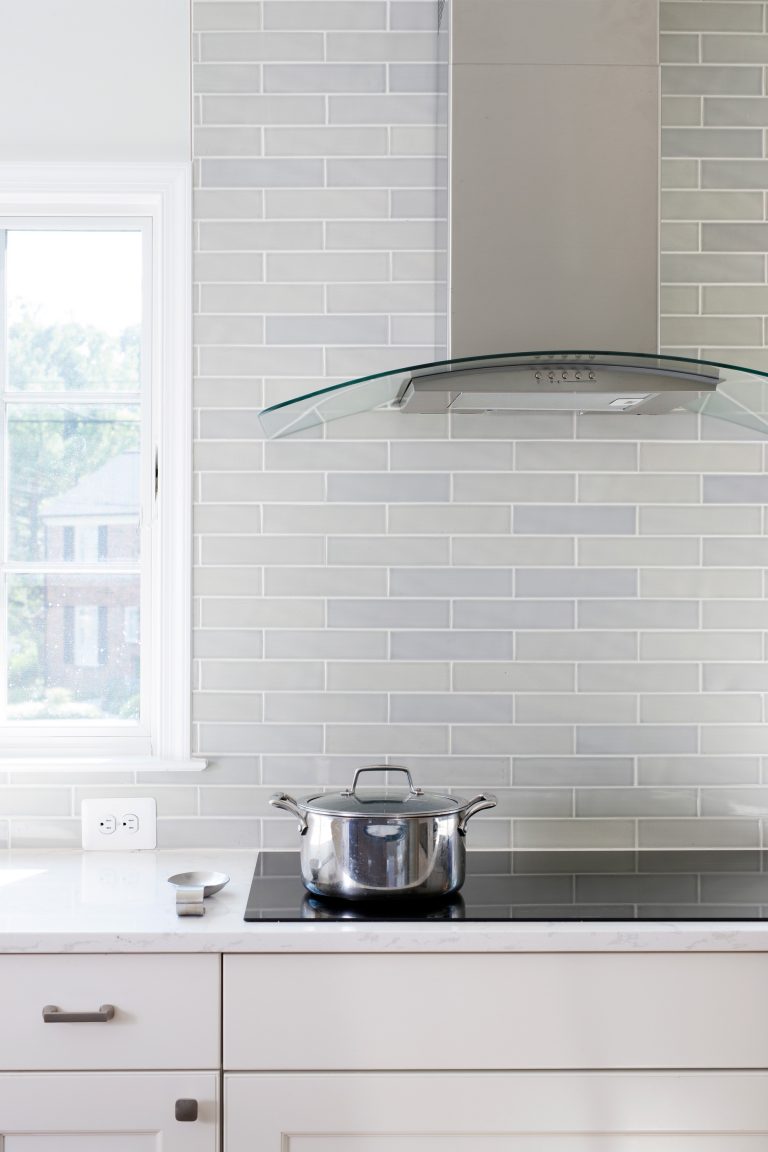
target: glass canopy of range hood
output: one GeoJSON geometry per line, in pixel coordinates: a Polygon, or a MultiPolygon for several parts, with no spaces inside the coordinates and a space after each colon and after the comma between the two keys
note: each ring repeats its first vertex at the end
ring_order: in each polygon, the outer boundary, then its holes
{"type": "Polygon", "coordinates": [[[539,351],[441,360],[362,377],[316,390],[268,407],[259,414],[267,438],[285,437],[344,417],[379,408],[402,412],[404,420],[409,413],[444,413],[599,412],[635,416],[690,410],[768,435],[768,373],[718,362],[681,357],[601,351],[539,351]]]}

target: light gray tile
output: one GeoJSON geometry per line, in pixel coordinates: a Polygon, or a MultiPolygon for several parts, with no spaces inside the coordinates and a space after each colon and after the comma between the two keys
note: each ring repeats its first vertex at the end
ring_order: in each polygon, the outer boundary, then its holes
{"type": "MultiPolygon", "coordinates": [[[[684,66],[670,66],[663,68],[661,77],[662,93],[668,95],[683,94],[762,95],[762,76],[760,67],[684,66]]],[[[742,65],[747,61],[740,60],[742,65]]]]}
{"type": "MultiPolygon", "coordinates": [[[[236,64],[194,63],[193,67],[194,89],[196,94],[252,94],[259,93],[261,89],[261,78],[260,69],[257,63],[236,64]]],[[[222,120],[217,122],[226,123],[231,121],[222,120]]]]}
{"type": "Polygon", "coordinates": [[[635,776],[632,758],[592,758],[564,757],[560,758],[542,757],[515,757],[513,761],[513,782],[517,785],[540,786],[562,786],[581,787],[585,786],[622,787],[631,785],[635,776]]]}
{"type": "Polygon", "coordinates": [[[334,537],[327,537],[328,563],[340,565],[361,565],[365,564],[380,565],[410,565],[447,564],[449,557],[449,540],[443,537],[385,536],[334,537]]]}
{"type": "MultiPolygon", "coordinates": [[[[264,128],[264,155],[277,157],[288,156],[305,157],[342,155],[346,156],[359,155],[374,156],[387,154],[389,149],[388,133],[383,126],[372,127],[368,126],[349,127],[324,125],[308,127],[279,126],[264,128]]],[[[327,247],[337,247],[337,244],[328,244],[327,247]]]]}
{"type": "Polygon", "coordinates": [[[299,471],[303,470],[325,472],[369,470],[375,472],[386,469],[387,454],[385,445],[373,444],[340,444],[326,441],[310,442],[296,441],[289,438],[265,443],[265,466],[269,472],[299,471]]]}
{"type": "Polygon", "coordinates": [[[318,752],[322,749],[323,729],[320,725],[236,723],[204,723],[199,725],[200,733],[199,751],[203,754],[245,753],[250,754],[271,751],[318,752]]]}
{"type": "Polygon", "coordinates": [[[323,543],[320,537],[298,537],[268,536],[215,536],[202,541],[202,560],[204,564],[217,564],[231,566],[259,564],[303,565],[321,563],[323,559],[323,543]]]}
{"type": "Polygon", "coordinates": [[[280,599],[276,598],[264,599],[240,597],[219,598],[207,596],[202,603],[202,626],[213,628],[261,628],[265,627],[282,628],[310,628],[322,626],[324,619],[323,603],[319,600],[280,599]]]}
{"type": "Polygon", "coordinates": [[[662,0],[660,7],[660,26],[662,30],[720,31],[734,32],[741,31],[762,31],[762,14],[759,4],[732,2],[720,3],[707,1],[703,3],[679,2],[675,0],[662,0]]]}
{"type": "Polygon", "coordinates": [[[759,762],[757,757],[736,756],[732,757],[704,756],[640,757],[638,761],[638,783],[642,785],[691,785],[755,783],[759,780],[759,762]]]}
{"type": "Polygon", "coordinates": [[[264,718],[262,700],[259,694],[254,692],[238,693],[230,691],[220,692],[196,691],[193,696],[192,705],[192,721],[260,721],[264,718]]]}
{"type": "Polygon", "coordinates": [[[358,29],[376,30],[386,28],[386,0],[378,2],[354,0],[294,0],[290,3],[285,3],[280,0],[267,0],[264,4],[264,27],[279,29],[315,29],[322,31],[337,29],[358,29]]]}
{"type": "Polygon", "coordinates": [[[261,844],[261,820],[254,818],[221,818],[173,819],[163,819],[158,821],[157,831],[158,849],[190,849],[219,848],[224,844],[231,848],[253,849],[261,844]]]}
{"type": "MultiPolygon", "coordinates": [[[[428,662],[394,661],[377,661],[328,663],[328,689],[334,691],[435,692],[447,691],[450,686],[450,665],[428,662]]],[[[477,690],[485,690],[486,686],[479,683],[477,690]]],[[[472,685],[467,685],[467,690],[472,690],[472,685]]]]}
{"type": "Polygon", "coordinates": [[[699,187],[699,165],[696,160],[684,159],[672,159],[666,158],[661,160],[661,189],[694,189],[699,187]]]}
{"type": "Polygon", "coordinates": [[[642,660],[703,661],[715,661],[728,660],[741,661],[762,660],[762,637],[756,633],[738,632],[654,632],[640,636],[640,654],[642,660]]]}
{"type": "Polygon", "coordinates": [[[762,724],[707,724],[702,727],[701,738],[701,750],[706,753],[724,754],[745,753],[756,753],[763,754],[768,752],[768,728],[762,724]]]}
{"type": "Polygon", "coordinates": [[[388,93],[384,95],[362,95],[357,96],[331,95],[328,100],[330,124],[358,123],[395,125],[404,124],[432,125],[436,122],[441,101],[436,94],[416,94],[388,93]]]}
{"type": "Polygon", "coordinates": [[[604,817],[697,816],[697,794],[694,789],[641,787],[643,788],[586,788],[576,792],[576,816],[581,817],[604,817]]]}
{"type": "Polygon", "coordinates": [[[360,93],[383,92],[386,86],[385,66],[373,63],[340,63],[312,64],[281,63],[264,65],[264,91],[268,93],[360,93]]]}
{"type": "Polygon", "coordinates": [[[204,90],[210,93],[202,96],[202,123],[208,125],[225,125],[248,124],[256,125],[294,123],[322,125],[325,121],[325,105],[323,96],[265,95],[260,93],[260,82],[255,84],[251,76],[261,77],[257,66],[202,66],[215,77],[204,90]],[[236,72],[241,87],[232,84],[231,72],[236,72]]]}
{"type": "Polygon", "coordinates": [[[455,691],[526,692],[571,692],[575,685],[574,665],[564,663],[523,663],[519,661],[508,663],[477,663],[466,661],[453,666],[453,686],[455,691]]]}
{"type": "Polygon", "coordinates": [[[384,253],[369,254],[355,253],[325,253],[270,253],[267,258],[267,276],[270,281],[291,283],[314,282],[324,283],[338,281],[345,282],[350,280],[373,281],[385,280],[388,276],[388,260],[384,253]]]}
{"type": "Polygon", "coordinates": [[[660,236],[661,250],[666,253],[677,252],[696,252],[700,250],[700,228],[697,223],[679,222],[662,222],[660,236]]]}
{"type": "Polygon", "coordinates": [[[198,32],[208,30],[230,31],[237,30],[255,30],[261,28],[261,5],[257,3],[229,2],[225,0],[216,0],[216,2],[203,2],[203,0],[195,0],[192,7],[193,31],[198,32]]]}
{"type": "Polygon", "coordinates": [[[637,717],[637,703],[634,695],[594,695],[580,691],[579,693],[561,694],[554,693],[521,695],[516,703],[515,719],[519,724],[542,723],[567,723],[571,724],[594,723],[633,723],[637,717]]]}
{"type": "Polygon", "coordinates": [[[197,629],[193,634],[193,655],[199,658],[259,659],[263,653],[263,637],[261,632],[232,629],[197,629]]]}
{"type": "Polygon", "coordinates": [[[494,816],[505,817],[571,817],[573,808],[572,790],[568,788],[548,788],[538,787],[527,789],[516,787],[505,789],[495,789],[498,803],[494,811],[494,816]]]}
{"type": "MultiPolygon", "coordinates": [[[[717,191],[665,191],[662,195],[662,218],[669,219],[697,221],[706,220],[761,220],[763,216],[762,198],[759,192],[717,191]]],[[[725,104],[740,103],[733,98],[726,98],[721,102],[725,104]]]]}
{"type": "Polygon", "coordinates": [[[425,4],[424,0],[393,0],[390,4],[390,27],[394,30],[409,30],[434,31],[437,26],[437,13],[434,5],[428,0],[425,4]]]}
{"type": "Polygon", "coordinates": [[[641,534],[658,535],[728,535],[741,536],[760,533],[760,509],[756,507],[675,507],[652,506],[639,509],[639,529],[641,534]]]}
{"type": "Polygon", "coordinates": [[[703,35],[702,44],[702,58],[705,62],[749,64],[754,63],[768,63],[768,36],[754,35],[713,35],[703,35]]]}
{"type": "Polygon", "coordinates": [[[433,474],[343,473],[329,475],[328,480],[328,500],[332,502],[361,503],[405,503],[447,501],[450,497],[450,477],[445,474],[433,474]]]}
{"type": "Polygon", "coordinates": [[[510,509],[502,506],[484,505],[445,505],[402,505],[391,507],[389,517],[389,530],[396,534],[461,534],[508,533],[510,524],[510,509]]]}
{"type": "MultiPolygon", "coordinates": [[[[702,162],[702,188],[739,189],[743,190],[755,188],[760,189],[765,187],[766,173],[768,173],[768,160],[721,160],[711,159],[702,162]]],[[[716,277],[707,277],[708,280],[716,277]]]]}
{"type": "Polygon", "coordinates": [[[0,787],[0,816],[68,816],[73,814],[71,790],[65,787],[35,786],[31,787],[0,787]]]}
{"type": "Polygon", "coordinates": [[[692,96],[664,96],[661,103],[661,123],[665,126],[702,126],[702,101],[700,97],[692,96]]]}
{"type": "Polygon", "coordinates": [[[201,61],[207,63],[251,62],[260,63],[267,60],[319,61],[323,59],[323,37],[318,34],[282,34],[278,32],[250,32],[241,30],[235,33],[228,31],[221,32],[205,31],[200,35],[201,61]]]}
{"type": "Polygon", "coordinates": [[[645,692],[679,691],[696,692],[699,687],[699,669],[697,664],[656,664],[644,662],[628,663],[591,663],[577,666],[579,692],[645,692]]]}
{"type": "Polygon", "coordinates": [[[641,421],[629,420],[624,416],[612,416],[604,413],[577,415],[576,424],[576,435],[578,439],[603,441],[612,440],[646,441],[661,440],[667,441],[694,440],[698,438],[698,417],[691,413],[671,413],[660,415],[643,415],[641,421]]]}
{"type": "Polygon", "coordinates": [[[761,574],[757,571],[724,568],[715,570],[675,569],[644,570],[640,575],[640,594],[644,597],[716,598],[753,597],[761,596],[761,574]]]}
{"type": "Polygon", "coordinates": [[[511,596],[513,592],[513,573],[508,569],[454,568],[412,568],[403,569],[393,568],[390,573],[389,595],[393,597],[502,597],[511,596]]]}
{"type": "Polygon", "coordinates": [[[380,757],[383,748],[390,754],[444,753],[448,751],[449,730],[446,726],[421,724],[370,724],[362,725],[348,724],[342,725],[332,724],[327,727],[326,749],[333,753],[357,753],[380,757]]]}
{"type": "Polygon", "coordinates": [[[580,601],[578,607],[578,622],[580,628],[640,629],[676,629],[697,627],[699,616],[698,604],[692,601],[674,600],[620,600],[599,599],[580,601]]]}
{"type": "Polygon", "coordinates": [[[700,491],[698,477],[679,475],[596,475],[579,476],[578,501],[585,503],[622,503],[626,504],[677,503],[699,503],[700,491]]]}
{"type": "Polygon", "coordinates": [[[634,508],[617,506],[585,506],[581,507],[555,506],[521,506],[514,509],[513,530],[516,534],[593,535],[615,534],[620,535],[634,534],[636,530],[636,516],[634,508]]]}
{"type": "Polygon", "coordinates": [[[379,345],[387,338],[387,317],[339,316],[290,316],[267,316],[265,338],[268,344],[287,345],[330,345],[334,344],[379,345]]]}
{"type": "MultiPolygon", "coordinates": [[[[281,189],[265,191],[265,216],[271,219],[318,219],[322,220],[387,217],[389,194],[386,189],[281,189]]],[[[376,311],[370,307],[335,306],[336,298],[334,290],[328,289],[329,312],[376,311]]],[[[434,287],[428,287],[434,296],[434,287]]]]}
{"type": "Polygon", "coordinates": [[[261,502],[287,502],[321,500],[324,494],[323,479],[321,475],[305,473],[272,475],[258,472],[224,472],[203,474],[200,478],[200,502],[207,504],[253,504],[261,502]]]}
{"type": "Polygon", "coordinates": [[[213,595],[244,595],[261,594],[263,581],[261,570],[244,566],[235,568],[204,566],[193,569],[194,595],[198,597],[213,595]]]}
{"type": "Polygon", "coordinates": [[[412,631],[408,632],[392,632],[390,658],[397,660],[457,660],[510,660],[513,656],[513,634],[500,631],[473,632],[469,631],[456,632],[446,631],[412,631]]]}
{"type": "Polygon", "coordinates": [[[385,511],[383,506],[365,505],[319,504],[301,505],[297,504],[292,506],[270,505],[263,509],[263,528],[266,534],[330,534],[379,533],[385,530],[385,511]]]}
{"type": "Polygon", "coordinates": [[[328,187],[433,187],[443,179],[439,169],[440,161],[423,158],[412,158],[390,157],[385,159],[348,159],[344,158],[332,159],[327,162],[328,187]]]}
{"type": "Polygon", "coordinates": [[[451,753],[487,755],[495,753],[516,754],[529,754],[535,752],[557,755],[571,752],[573,744],[573,729],[565,725],[549,725],[545,727],[530,725],[521,726],[503,725],[466,725],[453,728],[451,734],[451,753]]]}
{"type": "Polygon", "coordinates": [[[698,64],[700,60],[699,37],[695,35],[676,32],[672,34],[661,34],[660,39],[660,61],[662,65],[677,64],[698,64]]]}
{"type": "Polygon", "coordinates": [[[318,285],[250,284],[212,284],[202,286],[201,299],[201,312],[213,314],[293,313],[300,314],[322,309],[322,287],[318,285]]]}
{"type": "Polygon", "coordinates": [[[554,565],[572,566],[575,558],[575,543],[573,539],[551,537],[502,537],[468,536],[454,539],[452,543],[452,554],[454,563],[461,565],[503,566],[554,565]]]}
{"type": "Polygon", "coordinates": [[[768,504],[768,476],[720,475],[722,476],[703,476],[703,498],[705,503],[734,504],[768,504]]]}
{"type": "MultiPolygon", "coordinates": [[[[768,629],[768,600],[719,600],[704,603],[702,607],[702,624],[705,629],[744,629],[749,630],[768,629]]],[[[750,574],[757,578],[760,573],[754,572],[750,574]]]]}
{"type": "Polygon", "coordinates": [[[225,220],[246,219],[250,220],[263,218],[264,212],[264,198],[261,190],[213,190],[207,191],[198,189],[193,194],[194,214],[198,220],[213,219],[225,220]]]}
{"type": "Polygon", "coordinates": [[[385,659],[387,654],[387,638],[384,632],[366,632],[360,629],[347,631],[337,630],[269,630],[265,637],[265,656],[269,659],[385,659]]]}
{"type": "MultiPolygon", "coordinates": [[[[702,228],[702,250],[707,251],[736,252],[762,252],[768,248],[768,224],[737,222],[727,222],[723,223],[703,223],[702,228]]],[[[744,340],[743,343],[752,343],[752,340],[744,340]]]]}
{"type": "Polygon", "coordinates": [[[676,317],[663,317],[661,323],[661,343],[668,346],[677,345],[686,346],[719,343],[725,345],[753,345],[759,343],[760,339],[761,320],[755,317],[680,316],[676,317]]]}
{"type": "Polygon", "coordinates": [[[699,543],[694,538],[648,537],[630,538],[587,538],[579,541],[579,564],[591,565],[641,567],[684,565],[699,565],[699,543]]]}
{"type": "Polygon", "coordinates": [[[546,472],[563,471],[569,472],[586,471],[635,471],[637,467],[637,446],[630,443],[592,443],[575,441],[534,444],[521,442],[517,447],[516,466],[521,471],[542,471],[546,472]]]}
{"type": "Polygon", "coordinates": [[[575,632],[559,632],[548,634],[541,632],[521,632],[516,639],[516,657],[523,660],[562,661],[617,661],[637,659],[637,636],[632,632],[606,631],[591,632],[579,631],[575,632]]]}
{"type": "Polygon", "coordinates": [[[269,568],[265,572],[265,591],[267,596],[317,596],[328,597],[351,596],[387,596],[387,578],[385,570],[373,567],[362,568],[344,567],[294,567],[269,568]]]}
{"type": "MultiPolygon", "coordinates": [[[[441,442],[404,442],[392,444],[390,466],[394,471],[485,472],[509,472],[513,467],[513,443],[496,443],[461,441],[445,441],[441,442]]],[[[361,290],[355,287],[356,292],[361,290]]]]}
{"type": "Polygon", "coordinates": [[[768,286],[750,286],[746,287],[732,286],[704,286],[702,294],[702,307],[704,312],[737,315],[764,315],[768,310],[768,286]]]}
{"type": "Polygon", "coordinates": [[[296,186],[315,187],[323,185],[323,161],[318,159],[260,159],[242,158],[238,159],[204,159],[200,161],[201,175],[201,187],[206,188],[239,188],[296,186]]]}
{"type": "Polygon", "coordinates": [[[261,282],[264,278],[264,263],[262,253],[207,253],[195,255],[194,260],[195,275],[197,280],[211,282],[261,282]]]}
{"type": "Polygon", "coordinates": [[[762,472],[760,446],[754,445],[705,444],[653,444],[641,444],[640,465],[641,470],[655,472],[691,472],[695,473],[762,472]]]}
{"type": "Polygon", "coordinates": [[[758,820],[701,819],[694,820],[680,819],[640,820],[638,830],[640,848],[745,848],[758,847],[760,841],[758,820]]]}
{"type": "Polygon", "coordinates": [[[576,729],[576,752],[583,754],[610,754],[621,753],[638,754],[654,752],[689,753],[697,750],[697,727],[690,725],[656,725],[630,725],[582,726],[576,729]]]}
{"type": "Polygon", "coordinates": [[[768,98],[764,97],[760,98],[751,97],[743,98],[724,98],[713,97],[704,99],[704,124],[718,126],[768,126],[768,98]]]}
{"type": "MultiPolygon", "coordinates": [[[[765,279],[762,259],[757,255],[715,255],[703,253],[665,255],[661,256],[661,278],[663,283],[698,283],[707,282],[732,283],[761,283],[765,279]]],[[[733,187],[734,175],[712,173],[710,187],[733,187]],[[713,182],[721,178],[725,182],[721,184],[713,182]]],[[[713,161],[712,164],[724,165],[724,161],[713,161]]]]}
{"type": "Polygon", "coordinates": [[[329,628],[440,628],[447,627],[449,622],[449,605],[447,601],[420,599],[415,600],[395,599],[339,599],[328,601],[327,624],[329,628]]]}
{"type": "Polygon", "coordinates": [[[513,825],[513,842],[516,849],[571,849],[582,848],[591,849],[630,848],[634,846],[634,822],[630,820],[592,820],[586,819],[562,820],[530,820],[516,820],[513,825]]]}
{"type": "Polygon", "coordinates": [[[387,698],[385,694],[362,693],[339,693],[325,691],[304,693],[292,692],[269,693],[265,698],[265,720],[271,722],[301,723],[312,722],[324,723],[338,721],[353,723],[372,722],[382,722],[387,720],[387,698]]]}
{"type": "Polygon", "coordinates": [[[571,599],[577,597],[618,597],[635,596],[637,592],[637,573],[630,569],[587,568],[567,569],[530,568],[522,570],[516,576],[516,596],[521,597],[554,597],[571,599]]]}
{"type": "Polygon", "coordinates": [[[735,817],[768,815],[768,788],[757,788],[751,787],[725,788],[706,788],[701,790],[701,816],[731,816],[735,817]]]}
{"type": "Polygon", "coordinates": [[[663,694],[642,696],[640,702],[640,722],[657,723],[687,722],[706,723],[754,723],[762,718],[762,698],[755,694],[736,694],[732,693],[718,694],[712,692],[684,694],[677,691],[663,694]]]}
{"type": "Polygon", "coordinates": [[[662,155],[666,157],[726,157],[753,158],[762,156],[762,133],[756,129],[724,129],[703,127],[701,128],[663,128],[662,133],[662,155]]]}
{"type": "Polygon", "coordinates": [[[406,694],[394,693],[390,700],[391,719],[396,722],[411,722],[424,723],[435,722],[481,724],[500,724],[511,723],[513,719],[513,699],[511,695],[499,693],[486,695],[465,693],[433,694],[410,693],[406,694]]]}
{"type": "Polygon", "coordinates": [[[329,30],[327,38],[327,60],[332,61],[381,61],[387,63],[406,61],[429,62],[435,53],[435,41],[434,30],[422,33],[412,30],[401,32],[397,30],[374,36],[349,32],[329,30]]]}
{"type": "Polygon", "coordinates": [[[460,474],[455,477],[453,484],[454,499],[458,501],[485,503],[494,501],[517,504],[572,501],[575,497],[575,477],[568,475],[558,474],[478,473],[460,474]]]}
{"type": "Polygon", "coordinates": [[[762,662],[742,664],[732,662],[704,664],[702,670],[702,685],[704,692],[768,692],[768,665],[762,662]]]}
{"type": "Polygon", "coordinates": [[[563,601],[484,600],[456,600],[453,606],[453,626],[457,629],[560,629],[574,627],[574,604],[563,601]]]}
{"type": "Polygon", "coordinates": [[[254,157],[263,154],[261,129],[256,127],[203,127],[199,126],[194,129],[194,144],[195,154],[199,157],[254,157]]]}
{"type": "Polygon", "coordinates": [[[205,690],[234,691],[246,689],[250,691],[320,689],[324,686],[324,665],[318,661],[220,660],[208,659],[202,663],[201,689],[205,690]]]}

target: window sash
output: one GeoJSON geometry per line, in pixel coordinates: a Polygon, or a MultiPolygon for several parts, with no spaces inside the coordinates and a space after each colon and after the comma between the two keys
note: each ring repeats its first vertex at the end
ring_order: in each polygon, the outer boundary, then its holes
{"type": "MultiPolygon", "coordinates": [[[[37,736],[44,741],[82,731],[106,737],[150,738],[151,680],[151,608],[152,532],[147,530],[152,520],[152,482],[151,478],[152,436],[152,220],[145,217],[38,216],[32,219],[0,217],[0,405],[2,409],[0,445],[0,576],[2,580],[2,603],[0,607],[0,653],[9,653],[9,636],[7,612],[11,578],[29,575],[47,576],[90,576],[96,564],[103,575],[135,574],[139,577],[141,636],[139,720],[120,719],[56,721],[22,720],[8,716],[8,663],[0,668],[0,750],[6,737],[12,737],[24,730],[29,740],[37,736]],[[8,307],[5,253],[8,233],[16,230],[48,232],[102,232],[131,231],[141,235],[142,259],[142,302],[139,385],[137,391],[73,391],[62,388],[27,392],[11,388],[5,374],[8,360],[8,307]],[[99,559],[99,527],[93,521],[74,526],[71,543],[67,533],[64,552],[73,551],[65,566],[47,561],[13,560],[9,558],[10,524],[5,522],[10,482],[7,456],[9,411],[62,406],[74,410],[137,405],[140,431],[139,560],[108,564],[99,559]]],[[[80,613],[76,605],[74,623],[74,668],[105,666],[106,638],[102,644],[100,625],[95,622],[86,642],[86,612],[80,613]]]]}
{"type": "MultiPolygon", "coordinates": [[[[191,673],[191,163],[0,164],[0,212],[7,224],[25,225],[34,217],[76,217],[102,223],[114,217],[146,218],[152,222],[152,268],[151,319],[152,336],[151,461],[159,460],[159,483],[152,493],[152,522],[142,526],[152,540],[152,569],[140,615],[150,621],[151,652],[143,655],[152,668],[148,734],[107,736],[80,722],[54,735],[17,725],[0,730],[0,755],[4,768],[20,771],[126,770],[196,771],[205,767],[205,759],[191,757],[190,689],[191,673]]],[[[97,571],[103,572],[105,561],[97,561],[97,571]]],[[[150,481],[153,467],[145,469],[150,481]]]]}

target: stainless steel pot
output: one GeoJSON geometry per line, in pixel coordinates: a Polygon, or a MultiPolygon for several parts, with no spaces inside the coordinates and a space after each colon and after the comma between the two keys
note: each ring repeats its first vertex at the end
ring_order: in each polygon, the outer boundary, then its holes
{"type": "Polygon", "coordinates": [[[468,800],[424,791],[414,785],[408,768],[396,765],[376,765],[357,769],[351,789],[335,794],[318,793],[297,800],[284,793],[275,793],[268,803],[292,813],[299,820],[302,880],[307,890],[321,896],[354,900],[371,900],[396,897],[440,898],[456,892],[464,882],[466,825],[473,814],[496,805],[495,796],[485,793],[468,800]],[[409,790],[394,793],[386,789],[368,793],[358,793],[358,781],[365,772],[404,772],[409,790]]]}

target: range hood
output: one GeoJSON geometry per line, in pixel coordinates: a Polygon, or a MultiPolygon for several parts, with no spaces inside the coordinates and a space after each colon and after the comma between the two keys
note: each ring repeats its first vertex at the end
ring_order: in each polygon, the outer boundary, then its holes
{"type": "Polygon", "coordinates": [[[449,264],[446,306],[449,324],[450,358],[357,378],[294,397],[263,410],[259,418],[268,437],[284,436],[341,417],[383,406],[403,413],[554,412],[604,413],[639,417],[683,410],[699,412],[768,434],[768,373],[713,361],[658,353],[659,109],[658,0],[440,0],[437,53],[445,62],[449,162],[446,177],[449,264]]]}

